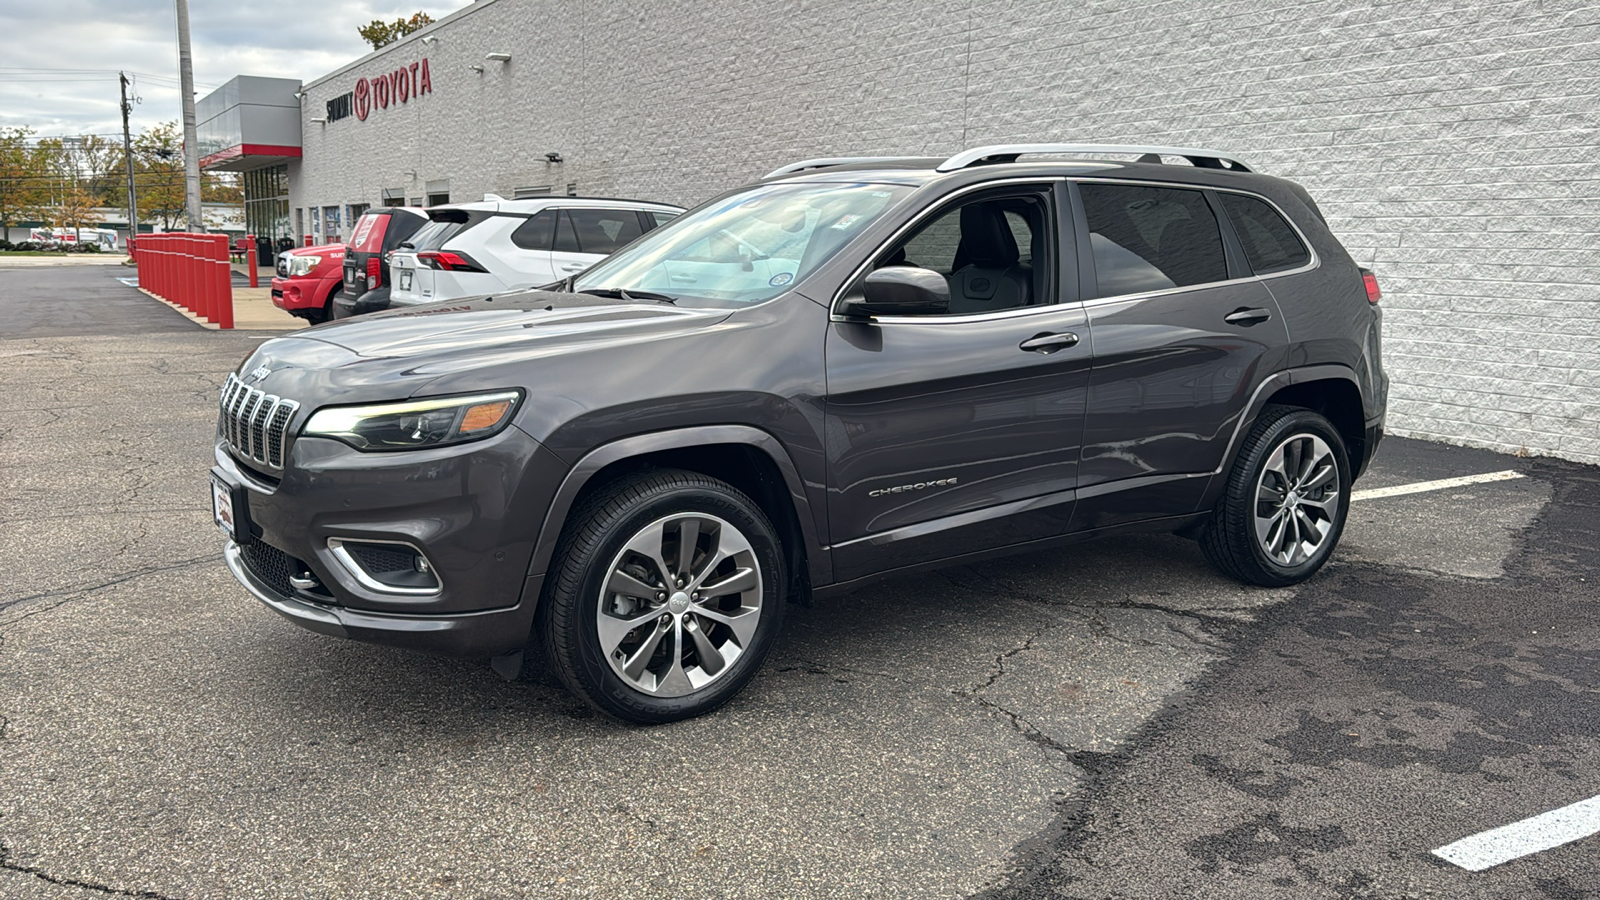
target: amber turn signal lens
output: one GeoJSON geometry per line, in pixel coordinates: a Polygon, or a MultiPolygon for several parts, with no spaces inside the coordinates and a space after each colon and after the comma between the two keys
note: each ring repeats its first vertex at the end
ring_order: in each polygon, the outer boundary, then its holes
{"type": "Polygon", "coordinates": [[[498,424],[511,407],[511,401],[499,401],[491,403],[483,404],[470,407],[464,415],[457,433],[465,434],[493,427],[498,424]]]}

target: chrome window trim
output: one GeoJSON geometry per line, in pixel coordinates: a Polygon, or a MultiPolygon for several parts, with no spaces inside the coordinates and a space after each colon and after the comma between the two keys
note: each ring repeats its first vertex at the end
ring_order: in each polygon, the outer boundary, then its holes
{"type": "MultiPolygon", "coordinates": [[[[1043,175],[1028,177],[1024,176],[988,181],[963,187],[941,197],[926,206],[871,251],[834,293],[829,305],[830,322],[862,322],[860,318],[839,314],[838,308],[848,288],[863,276],[871,262],[886,248],[892,245],[938,210],[943,209],[949,201],[975,192],[1001,187],[1024,185],[1054,186],[1068,181],[1066,176],[1043,175]]],[[[1049,309],[1080,308],[1082,304],[1053,302],[1036,306],[1018,307],[989,313],[948,315],[872,317],[871,321],[886,324],[911,322],[925,324],[937,322],[971,322],[1038,312],[1049,309]]],[[[1059,293],[1060,274],[1058,265],[1056,280],[1059,293]]]]}
{"type": "Polygon", "coordinates": [[[352,577],[363,587],[376,593],[411,596],[429,596],[442,594],[444,587],[442,576],[432,562],[420,548],[406,541],[362,538],[330,538],[326,541],[329,552],[352,577]],[[343,545],[347,542],[396,545],[410,549],[427,562],[431,573],[438,585],[432,588],[407,588],[388,585],[378,581],[368,573],[343,545]]]}

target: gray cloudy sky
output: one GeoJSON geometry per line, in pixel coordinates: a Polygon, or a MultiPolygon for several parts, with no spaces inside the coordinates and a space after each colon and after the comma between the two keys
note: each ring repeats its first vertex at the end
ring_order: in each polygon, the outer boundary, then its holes
{"type": "MultiPolygon", "coordinates": [[[[133,129],[181,118],[174,0],[0,0],[0,127],[30,126],[41,136],[98,133],[120,137],[117,70],[128,71],[143,102],[133,107],[133,129]]],[[[189,0],[194,73],[198,98],[239,74],[313,79],[370,51],[356,29],[374,19],[390,20],[424,10],[437,20],[471,0],[267,0],[263,3],[234,0],[189,0]]]]}

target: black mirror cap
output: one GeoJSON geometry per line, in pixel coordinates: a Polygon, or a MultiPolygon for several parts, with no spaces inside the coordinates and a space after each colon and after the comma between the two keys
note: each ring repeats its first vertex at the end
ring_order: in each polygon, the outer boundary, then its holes
{"type": "Polygon", "coordinates": [[[942,314],[948,312],[950,301],[949,284],[944,276],[932,270],[913,266],[890,266],[874,270],[865,277],[862,297],[845,298],[845,314],[870,316],[877,315],[911,315],[942,314]]]}

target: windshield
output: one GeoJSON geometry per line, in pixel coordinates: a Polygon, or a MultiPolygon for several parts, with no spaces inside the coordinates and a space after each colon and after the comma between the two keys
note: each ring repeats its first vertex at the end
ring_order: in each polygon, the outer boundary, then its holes
{"type": "Polygon", "coordinates": [[[886,209],[912,191],[906,186],[859,183],[809,183],[760,186],[716,201],[677,218],[601,262],[575,279],[573,289],[577,292],[646,294],[672,298],[682,305],[737,306],[769,300],[817,268],[886,209]]]}

